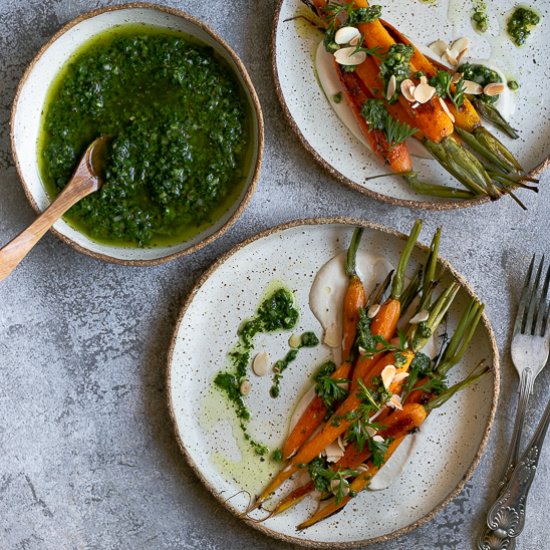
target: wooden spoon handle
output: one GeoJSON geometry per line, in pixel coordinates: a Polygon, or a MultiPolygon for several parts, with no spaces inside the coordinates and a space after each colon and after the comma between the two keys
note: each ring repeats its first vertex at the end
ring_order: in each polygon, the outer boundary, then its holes
{"type": "Polygon", "coordinates": [[[89,174],[82,176],[76,173],[72,180],[59,195],[56,199],[34,222],[0,250],[0,281],[7,277],[17,266],[40,239],[62,215],[81,199],[98,189],[97,179],[89,174]]]}

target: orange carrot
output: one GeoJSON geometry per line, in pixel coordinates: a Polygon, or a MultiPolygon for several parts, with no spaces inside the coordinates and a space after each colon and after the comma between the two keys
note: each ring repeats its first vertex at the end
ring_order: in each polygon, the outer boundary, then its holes
{"type": "Polygon", "coordinates": [[[334,61],[335,70],[343,87],[347,101],[360,127],[363,134],[368,141],[373,152],[385,163],[389,164],[394,172],[399,173],[408,173],[412,171],[412,164],[408,149],[404,142],[390,147],[384,132],[377,129],[370,129],[366,121],[361,112],[361,109],[366,100],[373,97],[366,94],[364,88],[361,87],[361,82],[357,74],[344,71],[342,67],[334,61]]]}

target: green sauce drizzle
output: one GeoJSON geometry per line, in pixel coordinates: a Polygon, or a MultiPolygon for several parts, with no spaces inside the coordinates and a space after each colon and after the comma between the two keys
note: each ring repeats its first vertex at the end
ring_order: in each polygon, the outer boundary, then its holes
{"type": "Polygon", "coordinates": [[[283,377],[283,373],[288,367],[291,362],[295,360],[298,355],[298,350],[304,347],[316,347],[319,343],[319,338],[312,332],[304,332],[300,338],[301,342],[299,346],[290,350],[283,359],[276,361],[273,367],[275,373],[273,377],[273,383],[270,389],[270,396],[273,398],[278,398],[280,391],[280,382],[283,377]]]}
{"type": "Polygon", "coordinates": [[[524,44],[534,28],[540,21],[540,16],[535,11],[528,7],[522,7],[520,6],[515,8],[507,23],[507,32],[518,47],[524,44]]]}
{"type": "Polygon", "coordinates": [[[474,28],[479,32],[486,32],[488,29],[488,25],[487,6],[484,0],[473,0],[474,6],[472,17],[472,23],[474,28]]]}
{"type": "Polygon", "coordinates": [[[250,155],[249,123],[247,103],[232,69],[211,48],[198,44],[182,33],[143,25],[123,25],[103,33],[83,45],[60,72],[49,92],[43,112],[39,142],[39,161],[41,177],[49,194],[54,197],[64,188],[87,145],[100,134],[112,136],[103,187],[99,191],[82,200],[68,212],[67,221],[95,240],[119,246],[157,246],[173,244],[189,238],[206,228],[223,215],[240,194],[245,179],[244,168],[250,155]]]}
{"type": "Polygon", "coordinates": [[[279,288],[271,293],[267,298],[262,301],[253,318],[243,323],[238,332],[238,341],[229,354],[232,367],[229,371],[219,372],[214,379],[214,383],[227,397],[232,402],[240,422],[240,426],[245,438],[251,445],[257,454],[261,456],[268,454],[267,447],[253,440],[247,431],[247,424],[251,417],[250,412],[246,406],[241,391],[241,386],[246,379],[251,353],[254,348],[254,338],[257,334],[292,329],[298,321],[299,313],[294,304],[295,300],[292,292],[284,288],[279,288]]]}

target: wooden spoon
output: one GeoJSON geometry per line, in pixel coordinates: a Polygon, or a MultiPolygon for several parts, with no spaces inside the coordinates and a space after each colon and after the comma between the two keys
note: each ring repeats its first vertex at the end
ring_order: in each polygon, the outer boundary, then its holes
{"type": "Polygon", "coordinates": [[[105,146],[109,140],[105,135],[93,141],[87,149],[79,163],[71,179],[67,185],[54,201],[34,222],[0,250],[0,281],[6,278],[17,266],[54,223],[60,218],[75,204],[83,198],[99,189],[102,184],[101,172],[104,160],[105,146]]]}

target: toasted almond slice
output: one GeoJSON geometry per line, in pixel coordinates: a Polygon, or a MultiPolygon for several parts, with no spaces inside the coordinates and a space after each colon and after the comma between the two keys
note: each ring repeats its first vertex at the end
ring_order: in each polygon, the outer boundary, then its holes
{"type": "Polygon", "coordinates": [[[296,348],[300,347],[301,343],[301,336],[298,334],[293,333],[290,337],[288,341],[290,347],[295,348],[296,348]]]}
{"type": "Polygon", "coordinates": [[[387,403],[388,406],[399,410],[403,410],[403,405],[402,407],[401,399],[399,395],[393,394],[387,403]]]}
{"type": "Polygon", "coordinates": [[[450,65],[455,66],[459,63],[458,62],[456,58],[451,52],[448,48],[442,56],[450,65]]]}
{"type": "Polygon", "coordinates": [[[337,479],[333,479],[330,484],[331,491],[335,494],[339,493],[341,491],[342,495],[346,496],[348,495],[350,490],[349,485],[349,483],[345,480],[337,479]]]}
{"type": "Polygon", "coordinates": [[[381,377],[383,384],[386,389],[389,389],[397,370],[395,366],[393,365],[387,365],[383,370],[381,373],[381,377]]]}
{"type": "Polygon", "coordinates": [[[454,116],[449,109],[446,103],[442,98],[438,98],[441,106],[443,110],[449,117],[453,123],[454,125],[455,121],[455,117],[454,116]]]}
{"type": "Polygon", "coordinates": [[[437,56],[441,57],[448,48],[449,47],[447,43],[440,39],[430,44],[429,47],[437,56]]]}
{"type": "Polygon", "coordinates": [[[344,441],[342,436],[340,435],[337,440],[338,445],[343,452],[345,452],[345,446],[344,441]]]}
{"type": "Polygon", "coordinates": [[[357,46],[359,43],[361,39],[361,35],[359,35],[353,38],[349,41],[350,46],[357,46]]]}
{"type": "Polygon", "coordinates": [[[436,91],[434,87],[426,83],[422,83],[415,87],[414,98],[417,102],[422,104],[426,103],[432,99],[436,91]]]}
{"type": "Polygon", "coordinates": [[[243,380],[243,381],[240,386],[239,390],[241,394],[241,395],[245,396],[249,394],[251,390],[252,386],[250,382],[247,380],[243,380]]]}
{"type": "Polygon", "coordinates": [[[349,388],[349,382],[340,382],[336,384],[338,385],[337,386],[342,389],[347,391],[349,388]]]}
{"type": "Polygon", "coordinates": [[[374,437],[377,433],[377,430],[374,428],[370,426],[367,426],[366,431],[370,437],[374,437]]]}
{"type": "Polygon", "coordinates": [[[483,89],[483,93],[487,95],[492,97],[493,96],[499,95],[503,93],[505,89],[505,84],[503,83],[493,83],[486,85],[483,89]]]}
{"type": "Polygon", "coordinates": [[[372,438],[374,442],[379,443],[383,443],[385,441],[383,437],[379,435],[376,435],[372,438]]]}
{"type": "Polygon", "coordinates": [[[398,383],[406,379],[409,375],[409,373],[407,372],[401,372],[396,374],[392,382],[393,384],[398,383]]]}
{"type": "Polygon", "coordinates": [[[464,86],[464,90],[466,94],[474,95],[478,95],[482,93],[483,93],[483,87],[479,84],[476,82],[468,80],[463,80],[464,86]]]}
{"type": "Polygon", "coordinates": [[[397,81],[395,75],[391,75],[390,79],[389,80],[386,92],[386,98],[388,101],[392,99],[396,91],[397,87],[397,81]]]}
{"type": "Polygon", "coordinates": [[[342,65],[352,66],[353,65],[358,65],[362,63],[366,60],[366,53],[362,51],[356,52],[356,47],[345,47],[347,48],[342,48],[336,51],[334,55],[336,62],[342,65]]]}
{"type": "Polygon", "coordinates": [[[429,317],[429,312],[425,310],[421,310],[409,320],[410,325],[411,324],[416,324],[427,321],[429,317]]]}
{"type": "Polygon", "coordinates": [[[466,54],[468,50],[468,48],[466,48],[459,52],[459,53],[456,59],[457,59],[457,65],[460,64],[460,63],[462,59],[466,54]]]}
{"type": "Polygon", "coordinates": [[[341,343],[340,339],[340,335],[338,333],[338,327],[335,322],[325,329],[324,339],[324,343],[330,347],[335,348],[339,347],[341,343]]]}
{"type": "Polygon", "coordinates": [[[369,467],[365,464],[361,464],[355,469],[359,474],[361,473],[365,473],[369,472],[369,467]]]}
{"type": "Polygon", "coordinates": [[[335,43],[341,45],[345,44],[349,44],[352,40],[356,38],[358,39],[361,35],[360,31],[355,27],[349,26],[345,26],[337,30],[334,36],[335,43]]]}
{"type": "Polygon", "coordinates": [[[421,75],[423,76],[420,76],[420,83],[423,84],[428,84],[428,80],[426,76],[425,75],[421,75]]]}
{"type": "Polygon", "coordinates": [[[377,315],[381,308],[380,304],[374,304],[369,307],[367,314],[369,318],[373,318],[377,315]]]}
{"type": "Polygon", "coordinates": [[[358,348],[359,355],[363,356],[366,355],[367,351],[366,349],[360,346],[358,348]]]}
{"type": "Polygon", "coordinates": [[[334,441],[324,449],[324,452],[328,462],[337,462],[344,454],[345,450],[340,447],[337,441],[334,441]]]}
{"type": "Polygon", "coordinates": [[[270,357],[265,351],[261,351],[263,352],[258,353],[254,359],[252,367],[254,373],[258,376],[264,376],[268,373],[270,362],[270,357]]]}
{"type": "Polygon", "coordinates": [[[419,107],[420,105],[421,104],[417,102],[415,103],[410,107],[413,109],[415,109],[419,107]]]}
{"type": "Polygon", "coordinates": [[[458,57],[463,51],[468,49],[470,45],[470,40],[466,37],[461,37],[453,42],[449,50],[454,57],[458,57]]]}
{"type": "Polygon", "coordinates": [[[451,81],[452,84],[456,84],[463,76],[463,74],[459,72],[457,72],[453,74],[451,81]]]}
{"type": "Polygon", "coordinates": [[[414,95],[415,87],[414,82],[410,79],[405,79],[401,84],[401,92],[405,99],[410,102],[414,102],[414,95]]]}

